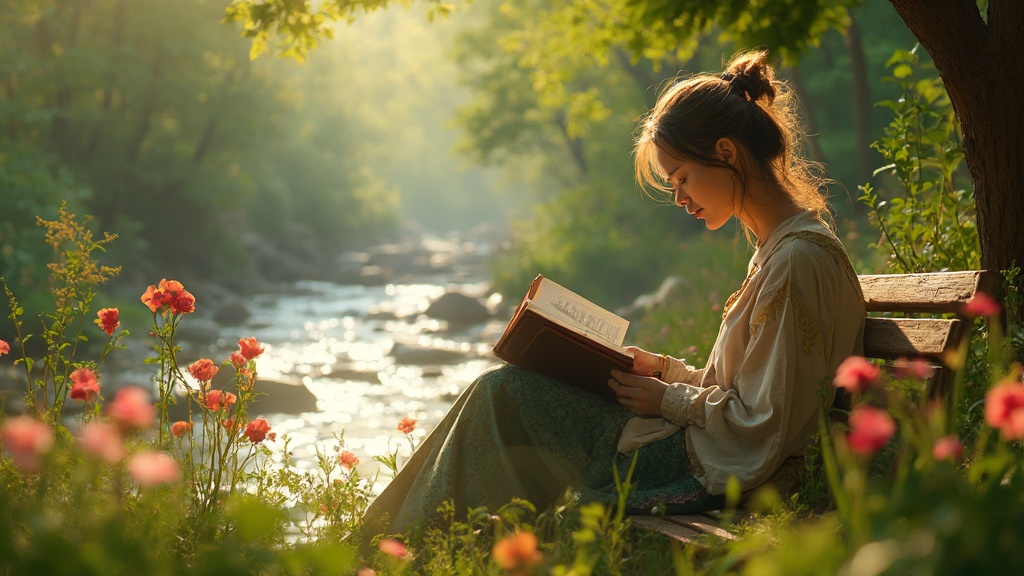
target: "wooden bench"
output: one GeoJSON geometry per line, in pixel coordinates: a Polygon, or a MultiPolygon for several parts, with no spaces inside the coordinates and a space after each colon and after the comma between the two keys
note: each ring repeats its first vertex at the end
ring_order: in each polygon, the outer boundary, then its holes
{"type": "MultiPolygon", "coordinates": [[[[921,358],[927,360],[935,369],[927,392],[930,397],[948,397],[955,372],[946,367],[943,361],[946,355],[957,351],[971,329],[972,319],[962,316],[963,305],[980,292],[996,297],[1002,281],[1000,274],[988,271],[965,271],[932,273],[864,275],[859,276],[868,315],[865,322],[864,357],[890,362],[895,360],[921,358]]],[[[736,538],[721,525],[719,513],[674,516],[630,516],[631,524],[639,528],[657,531],[677,541],[689,544],[708,535],[726,539],[736,538]]]]}

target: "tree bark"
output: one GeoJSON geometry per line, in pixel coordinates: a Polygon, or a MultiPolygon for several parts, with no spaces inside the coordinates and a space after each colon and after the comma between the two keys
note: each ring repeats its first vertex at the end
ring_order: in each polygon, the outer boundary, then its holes
{"type": "Polygon", "coordinates": [[[962,128],[965,159],[973,181],[983,268],[998,271],[1008,270],[1013,264],[1024,265],[1024,138],[1024,109],[1018,101],[1024,90],[1024,52],[1019,32],[1024,28],[1024,3],[1019,0],[989,0],[987,22],[980,13],[975,0],[890,0],[895,9],[931,56],[944,83],[962,128]]]}

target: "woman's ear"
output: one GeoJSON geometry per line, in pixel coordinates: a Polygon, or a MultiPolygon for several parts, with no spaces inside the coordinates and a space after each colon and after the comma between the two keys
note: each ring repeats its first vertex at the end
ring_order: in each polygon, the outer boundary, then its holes
{"type": "Polygon", "coordinates": [[[732,139],[724,137],[716,141],[715,150],[716,154],[720,156],[723,161],[735,166],[738,159],[736,144],[732,139]]]}

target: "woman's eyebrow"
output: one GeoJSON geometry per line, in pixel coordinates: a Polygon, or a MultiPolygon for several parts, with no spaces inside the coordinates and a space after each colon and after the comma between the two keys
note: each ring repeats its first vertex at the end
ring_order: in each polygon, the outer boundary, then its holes
{"type": "Polygon", "coordinates": [[[664,176],[665,180],[670,180],[674,174],[680,170],[681,169],[683,165],[681,164],[669,171],[665,177],[664,176]]]}

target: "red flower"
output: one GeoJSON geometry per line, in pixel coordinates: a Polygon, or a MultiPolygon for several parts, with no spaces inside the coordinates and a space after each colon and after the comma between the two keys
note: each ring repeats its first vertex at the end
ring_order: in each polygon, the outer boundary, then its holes
{"type": "Polygon", "coordinates": [[[1011,380],[1005,380],[989,390],[986,396],[985,407],[986,422],[992,427],[1000,429],[1003,437],[1008,440],[1024,440],[1024,386],[1019,382],[1011,380]]]}
{"type": "Polygon", "coordinates": [[[10,346],[8,342],[4,340],[0,339],[0,356],[10,353],[10,346]]]}
{"type": "Polygon", "coordinates": [[[974,317],[983,316],[994,316],[1000,313],[1001,307],[995,299],[984,293],[978,292],[967,302],[964,305],[963,313],[968,316],[974,317]]]}
{"type": "Polygon", "coordinates": [[[241,428],[242,422],[237,420],[233,417],[232,418],[222,419],[221,424],[229,433],[234,434],[241,428]]]}
{"type": "Polygon", "coordinates": [[[852,393],[863,393],[877,380],[879,373],[879,367],[861,356],[850,356],[837,367],[833,383],[838,388],[843,388],[852,393]]]}
{"type": "Polygon", "coordinates": [[[125,452],[119,431],[115,425],[103,422],[91,422],[84,425],[77,434],[77,440],[84,453],[91,455],[108,464],[115,464],[125,457],[125,452]]]}
{"type": "Polygon", "coordinates": [[[248,362],[247,358],[243,355],[241,351],[235,351],[230,356],[230,361],[236,370],[240,369],[248,362]]]}
{"type": "Polygon", "coordinates": [[[410,434],[415,430],[416,420],[409,417],[405,417],[398,423],[397,430],[398,430],[405,434],[410,434]]]}
{"type": "Polygon", "coordinates": [[[852,410],[849,417],[850,431],[847,439],[852,452],[862,456],[868,456],[872,455],[882,448],[894,434],[896,430],[894,422],[888,412],[866,405],[859,405],[852,410]]]}
{"type": "Polygon", "coordinates": [[[94,322],[105,332],[109,335],[113,335],[114,332],[119,325],[119,310],[116,308],[105,308],[98,311],[98,317],[94,322]]]}
{"type": "Polygon", "coordinates": [[[158,286],[150,285],[142,296],[141,301],[149,307],[152,312],[168,310],[173,314],[181,314],[194,312],[195,297],[184,289],[181,283],[173,280],[162,279],[158,286]]]}
{"type": "Polygon", "coordinates": [[[342,466],[347,469],[351,469],[359,463],[359,459],[357,458],[355,454],[349,451],[343,451],[339,457],[339,461],[342,466]]]}
{"type": "Polygon", "coordinates": [[[232,393],[219,390],[210,390],[202,397],[204,403],[207,408],[213,411],[218,411],[222,408],[229,409],[237,400],[236,396],[232,393]]]}
{"type": "Polygon", "coordinates": [[[156,409],[150,401],[149,393],[140,387],[131,386],[118,390],[112,402],[107,407],[106,413],[112,418],[124,429],[142,429],[150,427],[156,414],[156,409]]]}
{"type": "Polygon", "coordinates": [[[86,402],[93,399],[99,392],[99,385],[98,380],[94,372],[86,368],[79,368],[70,374],[70,378],[73,383],[70,392],[71,399],[79,400],[86,402]]]}
{"type": "Polygon", "coordinates": [[[180,438],[192,430],[193,426],[193,422],[178,421],[171,424],[171,432],[176,438],[180,438]]]}
{"type": "Polygon", "coordinates": [[[957,437],[953,436],[944,436],[936,441],[933,447],[933,458],[938,461],[948,459],[954,461],[959,461],[962,457],[964,447],[957,437]]]}
{"type": "Polygon", "coordinates": [[[924,380],[932,376],[934,369],[927,361],[921,358],[916,358],[912,360],[902,359],[895,361],[893,365],[895,376],[899,379],[911,379],[924,380]]]}
{"type": "Polygon", "coordinates": [[[188,366],[188,371],[195,379],[203,382],[207,382],[212,380],[219,370],[218,366],[214,364],[212,360],[205,358],[198,360],[188,366]]]}
{"type": "Polygon", "coordinates": [[[495,544],[492,551],[493,558],[502,570],[509,571],[523,571],[539,563],[543,557],[542,553],[538,550],[538,542],[536,536],[531,532],[518,532],[504,538],[495,544]]]}
{"type": "Polygon", "coordinates": [[[249,422],[245,430],[245,434],[253,444],[257,444],[263,441],[267,436],[270,430],[270,427],[266,420],[261,418],[257,418],[249,422]]]}
{"type": "Polygon", "coordinates": [[[16,465],[26,472],[33,472],[39,470],[42,464],[41,456],[46,453],[54,446],[54,432],[44,423],[27,416],[18,416],[7,419],[0,427],[0,443],[9,454],[16,465]]]}
{"type": "Polygon", "coordinates": [[[163,484],[168,484],[176,482],[180,479],[181,473],[177,462],[167,454],[156,452],[142,452],[132,457],[128,463],[128,470],[132,477],[142,488],[163,484]]]}
{"type": "Polygon", "coordinates": [[[264,346],[257,341],[254,337],[249,337],[238,340],[239,348],[240,346],[239,353],[247,360],[251,360],[260,356],[264,351],[264,346]]]}
{"type": "Polygon", "coordinates": [[[388,538],[386,538],[379,541],[378,546],[379,549],[386,554],[393,556],[400,559],[405,557],[408,552],[406,546],[399,540],[388,538]]]}

